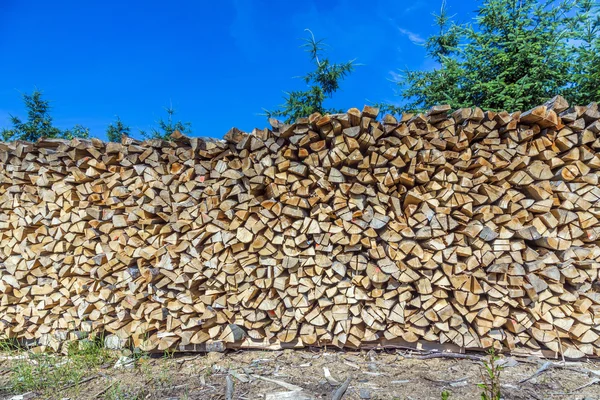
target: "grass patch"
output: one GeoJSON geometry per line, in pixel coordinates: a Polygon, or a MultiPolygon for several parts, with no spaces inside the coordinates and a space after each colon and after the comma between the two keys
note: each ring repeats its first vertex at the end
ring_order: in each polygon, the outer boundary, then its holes
{"type": "Polygon", "coordinates": [[[124,385],[121,384],[121,382],[118,382],[108,390],[103,397],[104,400],[137,400],[142,398],[139,394],[131,390],[124,385]]]}
{"type": "Polygon", "coordinates": [[[58,389],[70,384],[76,384],[82,380],[87,370],[80,367],[67,357],[57,357],[53,355],[45,354],[29,354],[28,359],[18,360],[13,365],[10,383],[10,390],[17,393],[31,392],[44,392],[54,389],[58,389]]]}
{"type": "Polygon", "coordinates": [[[76,393],[79,389],[79,383],[85,378],[94,374],[99,367],[114,361],[116,355],[104,348],[100,338],[86,339],[71,343],[68,348],[68,354],[64,356],[48,353],[35,353],[4,344],[0,346],[0,351],[24,356],[11,360],[10,365],[9,385],[5,390],[14,393],[36,392],[46,395],[74,384],[76,393]]]}
{"type": "Polygon", "coordinates": [[[9,338],[7,339],[0,339],[0,353],[7,354],[12,354],[19,351],[20,347],[19,344],[16,339],[9,338]]]}
{"type": "Polygon", "coordinates": [[[116,357],[116,353],[104,348],[102,339],[95,339],[93,340],[84,340],[76,342],[69,350],[68,357],[77,362],[77,364],[88,368],[97,368],[107,363],[114,361],[116,357]]]}

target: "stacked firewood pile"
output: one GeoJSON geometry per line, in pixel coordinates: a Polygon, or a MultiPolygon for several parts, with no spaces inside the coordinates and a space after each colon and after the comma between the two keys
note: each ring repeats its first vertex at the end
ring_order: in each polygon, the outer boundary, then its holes
{"type": "Polygon", "coordinates": [[[149,351],[206,343],[312,346],[330,345],[357,348],[369,343],[426,342],[455,345],[462,348],[546,349],[572,357],[600,354],[600,297],[597,277],[600,266],[600,113],[596,104],[571,107],[560,96],[546,104],[523,113],[492,112],[470,107],[451,112],[447,106],[436,106],[425,114],[378,117],[378,110],[367,106],[336,115],[313,115],[290,126],[271,119],[272,128],[245,133],[233,128],[222,141],[206,141],[174,133],[172,142],[156,140],[140,142],[125,137],[122,142],[40,140],[0,144],[0,335],[52,346],[87,332],[111,333],[149,351]]]}

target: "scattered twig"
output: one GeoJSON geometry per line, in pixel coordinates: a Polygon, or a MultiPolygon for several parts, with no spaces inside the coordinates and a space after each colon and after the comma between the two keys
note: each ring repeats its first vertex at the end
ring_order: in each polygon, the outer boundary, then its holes
{"type": "Polygon", "coordinates": [[[559,348],[563,364],[564,363],[565,363],[564,351],[563,350],[562,342],[561,340],[557,329],[555,325],[554,330],[555,334],[557,335],[557,339],[559,344],[559,348]]]}
{"type": "Polygon", "coordinates": [[[343,361],[344,364],[349,366],[355,369],[360,369],[360,367],[356,364],[346,360],[343,361]]]}
{"type": "Polygon", "coordinates": [[[484,357],[475,355],[456,353],[437,352],[420,356],[416,356],[405,354],[403,357],[423,360],[427,359],[442,358],[465,359],[475,361],[482,361],[484,357]]]}
{"type": "Polygon", "coordinates": [[[539,363],[535,361],[523,358],[512,357],[519,363],[532,364],[538,365],[536,364],[540,364],[539,363]]]}
{"type": "Polygon", "coordinates": [[[232,379],[230,375],[227,375],[226,378],[226,385],[225,400],[232,400],[233,398],[234,388],[234,384],[232,379]]]}
{"type": "Polygon", "coordinates": [[[99,375],[94,375],[89,377],[88,377],[80,381],[66,385],[61,388],[57,389],[57,391],[62,391],[81,384],[88,382],[95,379],[99,377],[99,375]]]}
{"type": "Polygon", "coordinates": [[[333,395],[332,400],[341,400],[348,388],[351,380],[351,376],[348,376],[342,385],[337,389],[333,395]]]}
{"type": "Polygon", "coordinates": [[[340,385],[340,382],[339,382],[332,377],[330,372],[328,368],[327,367],[323,367],[324,375],[325,379],[333,386],[340,385]]]}
{"type": "Polygon", "coordinates": [[[195,356],[183,358],[178,359],[174,360],[178,363],[183,363],[185,362],[194,360],[200,357],[200,354],[195,356]]]}
{"type": "Polygon", "coordinates": [[[554,392],[549,394],[554,396],[556,395],[561,396],[563,396],[572,394],[575,392],[583,389],[593,385],[600,382],[600,378],[593,378],[591,381],[585,384],[566,392],[554,392]]]}
{"type": "Polygon", "coordinates": [[[246,391],[238,395],[238,399],[242,399],[246,397],[245,396],[249,393],[249,390],[246,391]]]}
{"type": "Polygon", "coordinates": [[[229,373],[232,377],[238,380],[243,383],[245,383],[250,382],[250,380],[247,375],[248,374],[238,374],[236,371],[230,370],[229,373]]]}
{"type": "Polygon", "coordinates": [[[388,374],[386,373],[374,372],[368,371],[364,371],[363,374],[373,376],[388,376],[388,374]]]}
{"type": "Polygon", "coordinates": [[[534,391],[530,389],[525,390],[525,391],[530,398],[537,400],[542,400],[542,397],[541,397],[534,391]]]}
{"type": "Polygon", "coordinates": [[[573,389],[569,392],[572,393],[580,390],[593,385],[600,382],[600,378],[593,378],[591,381],[574,389],[573,389]]]}
{"type": "Polygon", "coordinates": [[[172,391],[186,387],[190,386],[190,383],[187,383],[179,385],[166,387],[158,388],[154,388],[153,391],[159,391],[157,392],[166,391],[172,391]]]}
{"type": "Polygon", "coordinates": [[[545,362],[534,374],[518,382],[520,384],[524,383],[540,375],[553,367],[555,365],[551,362],[545,362]]]}
{"type": "Polygon", "coordinates": [[[112,387],[114,386],[117,381],[116,380],[112,380],[114,381],[110,383],[110,384],[100,391],[93,396],[93,398],[97,398],[104,394],[105,393],[112,387]]]}
{"type": "Polygon", "coordinates": [[[267,381],[273,383],[277,384],[291,391],[300,391],[304,389],[300,387],[299,386],[287,383],[286,382],[273,379],[254,374],[250,375],[255,378],[267,381]]]}
{"type": "Polygon", "coordinates": [[[431,378],[427,376],[422,375],[421,377],[426,380],[437,383],[450,384],[455,383],[462,382],[466,381],[469,377],[465,377],[455,380],[439,380],[431,378]]]}
{"type": "Polygon", "coordinates": [[[211,387],[206,388],[208,389],[203,389],[196,392],[193,393],[195,394],[199,394],[207,392],[214,391],[215,388],[211,386],[211,387]]]}
{"type": "Polygon", "coordinates": [[[538,376],[543,373],[550,369],[554,368],[559,369],[563,369],[586,375],[590,377],[600,377],[600,370],[593,370],[586,368],[579,367],[583,364],[579,362],[553,362],[547,361],[531,376],[517,383],[523,383],[538,376]]]}

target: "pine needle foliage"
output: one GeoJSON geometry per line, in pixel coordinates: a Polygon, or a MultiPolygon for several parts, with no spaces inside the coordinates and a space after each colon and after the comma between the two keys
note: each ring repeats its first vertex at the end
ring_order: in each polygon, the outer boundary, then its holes
{"type": "Polygon", "coordinates": [[[455,24],[443,1],[440,13],[433,16],[438,29],[436,34],[428,38],[425,44],[428,56],[437,62],[438,67],[432,70],[404,70],[399,84],[400,94],[405,104],[398,108],[387,107],[387,111],[422,111],[438,104],[448,104],[453,108],[476,106],[493,110],[526,110],[544,102],[555,95],[561,94],[571,102],[583,104],[600,100],[600,19],[597,1],[590,0],[484,0],[478,9],[472,24],[455,24]]]}
{"type": "Polygon", "coordinates": [[[108,126],[106,131],[107,137],[110,142],[121,142],[122,136],[126,136],[130,134],[130,127],[126,125],[121,121],[120,117],[117,116],[116,121],[108,126]]]}
{"type": "Polygon", "coordinates": [[[353,72],[356,65],[354,59],[343,63],[333,63],[326,56],[324,39],[316,40],[311,30],[305,29],[309,34],[309,38],[303,38],[302,48],[309,54],[314,69],[301,77],[308,88],[302,90],[298,90],[285,93],[285,102],[279,109],[272,111],[266,111],[267,117],[283,117],[287,123],[291,123],[302,117],[306,117],[313,113],[318,112],[322,114],[342,112],[341,110],[324,106],[325,101],[331,98],[340,88],[340,82],[353,72]]]}
{"type": "Polygon", "coordinates": [[[148,139],[155,139],[170,140],[170,135],[177,130],[182,133],[189,135],[192,131],[190,122],[183,122],[179,120],[175,121],[176,110],[171,106],[165,108],[167,115],[167,119],[161,118],[157,121],[158,126],[151,129],[149,133],[141,131],[142,136],[148,139]]]}
{"type": "Polygon", "coordinates": [[[27,119],[23,120],[16,116],[10,115],[11,128],[5,128],[0,131],[0,136],[3,141],[12,141],[17,140],[34,142],[40,138],[54,138],[71,139],[75,137],[80,138],[88,138],[90,133],[89,129],[81,125],[76,125],[72,128],[64,130],[59,129],[53,125],[53,119],[50,113],[51,109],[50,102],[43,98],[43,93],[36,89],[30,94],[23,94],[22,99],[27,112],[27,119]]]}

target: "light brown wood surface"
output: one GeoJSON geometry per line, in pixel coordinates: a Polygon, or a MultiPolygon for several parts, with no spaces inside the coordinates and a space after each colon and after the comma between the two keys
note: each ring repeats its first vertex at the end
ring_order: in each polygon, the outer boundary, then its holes
{"type": "Polygon", "coordinates": [[[599,215],[600,127],[598,106],[571,107],[560,97],[523,113],[487,112],[477,108],[452,110],[442,104],[423,114],[380,117],[377,108],[351,109],[343,115],[313,115],[290,126],[271,119],[271,128],[244,133],[234,128],[221,140],[209,141],[174,133],[172,141],[123,139],[121,143],[104,143],[98,140],[45,140],[0,144],[0,335],[55,348],[85,332],[112,333],[150,351],[223,342],[229,347],[285,347],[312,346],[367,347],[379,343],[430,343],[466,349],[495,348],[515,351],[552,352],[575,358],[600,354],[599,215]]]}

